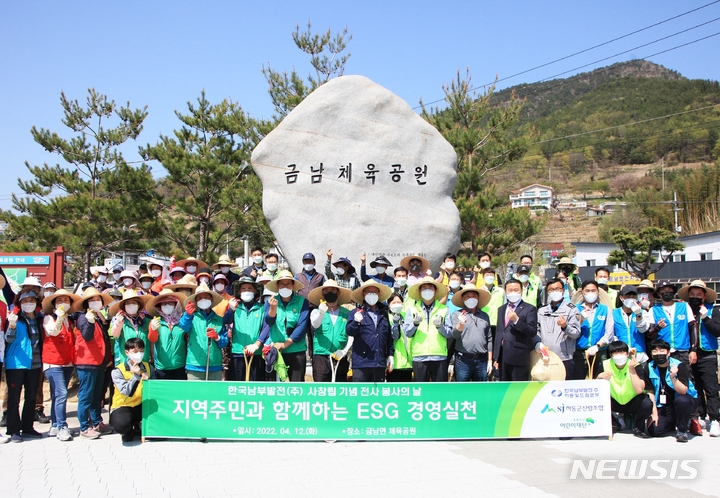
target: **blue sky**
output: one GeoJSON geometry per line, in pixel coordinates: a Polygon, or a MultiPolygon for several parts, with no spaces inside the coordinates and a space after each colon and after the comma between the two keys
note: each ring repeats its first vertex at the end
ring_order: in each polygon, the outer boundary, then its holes
{"type": "MultiPolygon", "coordinates": [[[[396,2],[391,0],[350,3],[326,1],[287,2],[203,1],[140,1],[108,2],[86,1],[42,2],[30,1],[1,3],[0,12],[0,134],[0,208],[9,210],[11,192],[21,193],[16,178],[30,178],[23,161],[37,164],[58,162],[33,141],[29,131],[33,124],[69,136],[61,122],[60,92],[83,102],[90,86],[120,103],[130,102],[133,107],[148,106],[149,115],[139,141],[125,148],[127,160],[138,160],[137,146],[156,142],[159,134],[171,134],[179,123],[173,111],[184,111],[188,100],[194,101],[204,88],[211,103],[230,97],[255,117],[269,117],[273,111],[262,70],[263,63],[281,71],[296,67],[303,75],[311,70],[307,57],[294,46],[291,36],[297,22],[303,27],[311,19],[314,29],[338,31],[347,26],[353,35],[346,74],[363,74],[416,106],[420,97],[426,102],[442,98],[442,84],[451,80],[459,69],[469,68],[478,85],[511,75],[623,35],[706,4],[713,0],[651,1],[488,1],[396,2]]],[[[589,52],[500,83],[498,88],[537,81],[720,17],[720,2],[691,14],[589,52]]],[[[649,59],[691,78],[720,80],[720,35],[649,59]]],[[[720,31],[719,21],[581,70],[586,71],[615,62],[643,57],[720,31]]],[[[162,175],[161,165],[151,164],[157,177],[162,175]]]]}

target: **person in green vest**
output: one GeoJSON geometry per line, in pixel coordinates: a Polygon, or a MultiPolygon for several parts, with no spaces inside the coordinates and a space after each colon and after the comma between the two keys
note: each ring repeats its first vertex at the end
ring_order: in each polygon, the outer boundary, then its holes
{"type": "Polygon", "coordinates": [[[389,321],[390,319],[392,337],[394,341],[394,353],[393,370],[387,374],[387,382],[412,382],[413,377],[411,347],[411,339],[404,334],[402,326],[406,316],[406,312],[404,310],[403,297],[400,293],[394,292],[388,300],[389,321]]]}
{"type": "Polygon", "coordinates": [[[499,307],[503,305],[505,301],[505,294],[504,289],[500,286],[495,284],[496,278],[495,269],[491,267],[486,267],[482,272],[483,280],[478,287],[487,290],[490,294],[490,300],[487,305],[481,308],[481,311],[485,312],[488,316],[490,321],[492,337],[494,339],[496,332],[498,311],[499,307]]]}
{"type": "Polygon", "coordinates": [[[293,274],[287,270],[282,270],[276,278],[265,285],[267,290],[278,294],[268,299],[264,306],[265,315],[260,340],[264,344],[269,340],[280,352],[288,369],[288,377],[291,382],[304,382],[306,366],[306,336],[309,325],[309,302],[296,292],[304,287],[302,283],[294,278],[293,274]]]}
{"type": "Polygon", "coordinates": [[[403,326],[403,330],[408,338],[412,338],[411,347],[413,370],[415,382],[448,382],[447,338],[451,336],[452,331],[444,324],[449,309],[439,301],[447,295],[447,288],[442,284],[437,282],[430,276],[426,276],[409,288],[409,297],[414,300],[413,305],[406,307],[406,318],[403,326]]]}
{"type": "Polygon", "coordinates": [[[228,302],[228,307],[223,319],[224,325],[230,329],[233,377],[237,381],[243,381],[247,378],[246,363],[250,366],[249,381],[255,381],[266,380],[265,367],[265,362],[262,355],[263,342],[259,340],[265,315],[264,305],[260,301],[263,289],[262,284],[256,283],[252,277],[244,276],[232,284],[231,292],[232,296],[228,302]],[[248,361],[252,356],[252,362],[248,361]]]}
{"type": "Polygon", "coordinates": [[[610,297],[611,309],[616,309],[618,306],[618,292],[616,289],[610,288],[608,284],[609,280],[610,273],[608,269],[604,267],[600,267],[595,270],[594,274],[595,280],[600,288],[606,291],[610,297]]]}
{"type": "Polygon", "coordinates": [[[323,285],[312,290],[308,295],[309,302],[316,307],[310,314],[310,324],[314,332],[313,337],[313,349],[314,353],[312,358],[313,380],[317,382],[328,382],[333,381],[333,365],[336,369],[334,382],[347,382],[347,377],[349,366],[347,355],[353,343],[353,337],[348,337],[346,330],[349,312],[348,308],[341,306],[351,301],[351,293],[349,289],[339,287],[335,280],[327,280],[323,285]]]}
{"type": "Polygon", "coordinates": [[[609,358],[603,361],[603,370],[596,378],[610,381],[611,405],[611,410],[622,414],[635,416],[635,425],[632,433],[637,437],[645,439],[649,437],[646,420],[653,414],[653,421],[657,421],[657,412],[650,396],[645,393],[647,378],[645,370],[638,362],[636,356],[631,354],[627,343],[620,341],[613,341],[608,346],[607,351],[609,358]]]}
{"type": "Polygon", "coordinates": [[[517,279],[522,283],[522,300],[538,308],[538,303],[542,303],[541,299],[542,285],[533,284],[530,280],[530,278],[532,267],[527,265],[522,265],[518,267],[517,274],[517,279]]]}
{"type": "Polygon", "coordinates": [[[188,338],[186,362],[186,373],[189,380],[222,380],[223,369],[222,358],[222,350],[228,343],[228,336],[227,329],[223,323],[223,318],[218,315],[211,309],[222,301],[222,297],[210,289],[204,283],[196,287],[196,292],[186,299],[184,312],[179,323],[180,328],[188,333],[188,338]]]}
{"type": "Polygon", "coordinates": [[[148,335],[149,342],[154,350],[154,364],[157,378],[167,380],[187,380],[185,369],[187,349],[185,343],[185,331],[178,325],[183,312],[182,303],[185,299],[184,294],[174,292],[169,289],[163,289],[157,296],[149,300],[145,308],[148,315],[153,317],[149,324],[148,335]]]}
{"type": "MultiPolygon", "coordinates": [[[[144,311],[145,306],[152,296],[144,295],[139,295],[137,290],[131,289],[124,292],[121,300],[111,306],[108,311],[109,315],[113,317],[110,329],[112,336],[116,339],[115,346],[115,353],[114,362],[115,366],[119,365],[127,360],[125,353],[125,342],[132,337],[140,337],[144,342],[148,342],[148,328],[150,320],[147,317],[144,311]]],[[[150,359],[150,347],[144,350],[145,356],[142,361],[148,362],[150,359]]]]}

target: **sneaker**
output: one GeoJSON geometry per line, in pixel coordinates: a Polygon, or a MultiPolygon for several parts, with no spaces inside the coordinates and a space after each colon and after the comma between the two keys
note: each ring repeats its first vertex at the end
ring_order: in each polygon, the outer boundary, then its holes
{"type": "Polygon", "coordinates": [[[114,433],[114,429],[112,427],[105,425],[102,421],[101,423],[97,425],[94,429],[94,430],[102,435],[108,435],[114,433]]]}
{"type": "Polygon", "coordinates": [[[22,435],[23,437],[32,438],[41,438],[43,437],[42,433],[39,432],[34,429],[30,429],[26,430],[22,430],[22,435]]]}
{"type": "Polygon", "coordinates": [[[132,430],[130,430],[130,431],[122,435],[122,442],[132,442],[134,439],[134,434],[132,430]]]}
{"type": "Polygon", "coordinates": [[[688,442],[688,437],[686,432],[682,432],[678,431],[676,438],[676,441],[679,442],[683,443],[688,442]]]}
{"type": "Polygon", "coordinates": [[[64,427],[60,429],[59,430],[57,434],[57,439],[58,439],[62,441],[69,441],[73,440],[72,434],[70,432],[68,428],[69,427],[64,427]]]}
{"type": "Polygon", "coordinates": [[[51,421],[50,417],[47,417],[44,413],[44,407],[39,409],[35,411],[35,416],[34,420],[39,423],[43,424],[50,423],[51,421]]]}
{"type": "Polygon", "coordinates": [[[633,427],[633,432],[634,436],[643,439],[647,439],[649,438],[649,434],[641,429],[636,427],[634,429],[633,427]]]}
{"type": "Polygon", "coordinates": [[[84,438],[85,439],[96,439],[100,437],[100,433],[96,432],[93,428],[89,428],[89,429],[80,432],[80,437],[84,438]]]}
{"type": "Polygon", "coordinates": [[[716,420],[714,420],[710,422],[710,426],[708,431],[711,437],[720,437],[720,422],[716,420]]]}
{"type": "Polygon", "coordinates": [[[4,444],[10,442],[11,438],[12,437],[8,436],[5,434],[0,433],[0,444],[4,444]]]}
{"type": "Polygon", "coordinates": [[[52,426],[49,430],[48,432],[48,436],[51,437],[57,436],[59,430],[57,426],[52,426]]]}
{"type": "Polygon", "coordinates": [[[698,436],[702,436],[703,432],[702,427],[699,420],[695,419],[691,419],[690,421],[689,428],[689,432],[694,435],[698,436]]]}
{"type": "Polygon", "coordinates": [[[19,433],[17,434],[13,434],[11,438],[11,442],[14,443],[21,443],[23,440],[20,434],[19,433]]]}
{"type": "Polygon", "coordinates": [[[7,425],[7,411],[3,411],[2,413],[2,417],[0,420],[0,427],[6,427],[7,425]]]}

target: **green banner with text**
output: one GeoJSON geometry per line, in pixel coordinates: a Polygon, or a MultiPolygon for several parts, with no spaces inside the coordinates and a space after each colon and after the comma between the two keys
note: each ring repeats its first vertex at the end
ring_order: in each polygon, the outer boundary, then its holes
{"type": "Polygon", "coordinates": [[[604,381],[437,383],[292,383],[260,382],[254,383],[151,380],[143,383],[143,437],[225,439],[230,440],[418,440],[608,436],[612,435],[609,384],[604,381]]]}

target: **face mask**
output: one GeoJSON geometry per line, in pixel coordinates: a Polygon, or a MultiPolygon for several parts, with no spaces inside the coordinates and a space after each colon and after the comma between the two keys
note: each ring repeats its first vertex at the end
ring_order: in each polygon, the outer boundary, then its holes
{"type": "Polygon", "coordinates": [[[152,276],[156,278],[160,276],[162,274],[162,270],[152,270],[151,273],[152,276]]]}
{"type": "Polygon", "coordinates": [[[641,301],[645,301],[649,300],[649,294],[645,293],[641,293],[638,295],[638,299],[641,301]]]}
{"type": "Polygon", "coordinates": [[[306,272],[310,272],[314,270],[315,266],[314,264],[305,264],[303,267],[306,272]]]}
{"type": "Polygon", "coordinates": [[[417,264],[413,264],[409,266],[411,271],[416,273],[420,271],[421,267],[421,265],[417,264]]]}
{"type": "Polygon", "coordinates": [[[279,289],[278,293],[281,297],[286,298],[290,297],[292,294],[293,290],[288,288],[281,288],[283,289],[279,289]]]}
{"type": "Polygon", "coordinates": [[[584,294],[584,299],[586,302],[591,304],[596,302],[598,297],[598,293],[593,292],[593,293],[584,294]]]}
{"type": "Polygon", "coordinates": [[[514,303],[518,302],[521,298],[521,294],[517,293],[509,293],[507,294],[506,295],[507,299],[510,303],[514,303]]]}
{"type": "Polygon", "coordinates": [[[242,301],[247,303],[252,302],[255,298],[255,293],[250,291],[244,291],[246,292],[241,292],[240,296],[242,301]]]}
{"type": "Polygon", "coordinates": [[[563,299],[563,292],[561,291],[553,291],[548,293],[548,298],[549,298],[551,302],[557,302],[563,299]]]}
{"type": "Polygon", "coordinates": [[[143,281],[142,280],[141,285],[143,289],[148,289],[151,287],[152,283],[151,281],[143,281]]]}
{"type": "Polygon", "coordinates": [[[216,283],[214,287],[216,292],[221,293],[225,290],[225,284],[221,283],[216,283]]]}
{"type": "Polygon", "coordinates": [[[128,358],[134,363],[136,364],[141,363],[144,357],[144,352],[139,352],[135,353],[129,353],[128,358]]]}
{"type": "Polygon", "coordinates": [[[373,306],[377,303],[379,298],[378,294],[374,293],[369,293],[365,295],[364,299],[367,304],[371,306],[373,306]]]}
{"type": "Polygon", "coordinates": [[[108,278],[104,275],[98,275],[97,280],[98,283],[105,283],[107,279],[108,278]]]}
{"type": "Polygon", "coordinates": [[[208,299],[201,299],[203,300],[198,300],[197,303],[198,308],[203,309],[201,310],[206,310],[210,308],[212,304],[212,300],[208,299]]]}
{"type": "Polygon", "coordinates": [[[422,299],[427,301],[435,299],[434,298],[436,293],[434,289],[426,289],[421,291],[421,295],[422,299]]]}
{"type": "Polygon", "coordinates": [[[385,273],[386,272],[386,268],[382,266],[376,266],[376,268],[375,269],[377,274],[381,275],[385,273]]]}
{"type": "Polygon", "coordinates": [[[103,306],[103,303],[98,301],[88,302],[88,307],[90,310],[97,311],[101,310],[103,306]]]}
{"type": "Polygon", "coordinates": [[[598,284],[603,285],[607,285],[608,281],[608,278],[597,278],[596,281],[598,284]]]}
{"type": "Polygon", "coordinates": [[[126,304],[125,308],[125,312],[130,315],[134,315],[138,312],[139,306],[140,305],[132,303],[130,304],[126,304]]]}
{"type": "Polygon", "coordinates": [[[484,281],[486,285],[493,285],[495,281],[495,277],[493,274],[492,276],[488,276],[484,277],[484,281]]]}
{"type": "Polygon", "coordinates": [[[395,314],[401,313],[403,305],[401,303],[399,304],[391,304],[389,307],[390,311],[395,314]]]}
{"type": "Polygon", "coordinates": [[[661,299],[666,302],[670,302],[674,300],[673,299],[675,293],[671,291],[667,292],[664,292],[659,295],[661,295],[661,299]]]}
{"type": "Polygon", "coordinates": [[[195,265],[189,265],[185,267],[186,272],[192,274],[193,274],[196,272],[197,268],[197,266],[195,265]]]}
{"type": "Polygon", "coordinates": [[[171,315],[175,310],[176,309],[176,305],[172,304],[162,304],[161,306],[161,310],[163,314],[167,315],[171,315]]]}
{"type": "Polygon", "coordinates": [[[453,262],[446,262],[445,264],[445,268],[449,271],[450,271],[454,270],[455,266],[455,263],[453,262]]]}
{"type": "Polygon", "coordinates": [[[659,365],[659,364],[663,364],[667,362],[668,356],[667,354],[653,354],[652,357],[654,362],[659,365]]]}
{"type": "Polygon", "coordinates": [[[201,284],[203,283],[207,285],[209,285],[210,281],[210,278],[208,277],[202,277],[198,279],[201,284]]]}
{"type": "Polygon", "coordinates": [[[701,305],[702,307],[703,302],[703,298],[690,298],[689,297],[688,302],[692,308],[697,309],[699,309],[701,305]]]}
{"type": "Polygon", "coordinates": [[[454,290],[458,289],[460,286],[460,282],[455,280],[451,280],[449,283],[449,287],[454,290]]]}
{"type": "Polygon", "coordinates": [[[256,265],[258,265],[262,264],[263,260],[263,257],[261,256],[256,256],[252,258],[254,259],[253,260],[256,265]]]}
{"type": "Polygon", "coordinates": [[[486,261],[482,261],[484,262],[480,262],[479,265],[481,269],[485,269],[489,267],[490,266],[490,262],[486,261]]]}
{"type": "Polygon", "coordinates": [[[44,297],[48,297],[54,294],[54,292],[52,291],[44,291],[44,297]]]}
{"type": "Polygon", "coordinates": [[[621,368],[627,363],[628,357],[627,355],[623,354],[619,355],[617,355],[612,357],[613,360],[617,366],[621,368]]]}
{"type": "Polygon", "coordinates": [[[626,298],[623,302],[624,306],[630,309],[637,305],[637,300],[633,298],[626,298]]]}
{"type": "Polygon", "coordinates": [[[404,287],[407,283],[407,279],[403,277],[397,278],[395,283],[397,287],[404,287]]]}
{"type": "Polygon", "coordinates": [[[130,278],[126,278],[122,280],[125,287],[132,287],[134,283],[134,280],[130,278]]]}
{"type": "Polygon", "coordinates": [[[518,276],[518,280],[523,283],[524,283],[528,282],[529,278],[530,277],[526,274],[522,274],[518,276]]]}
{"type": "Polygon", "coordinates": [[[342,268],[337,268],[336,270],[336,274],[339,276],[343,276],[345,274],[345,270],[342,268]]]}
{"type": "Polygon", "coordinates": [[[331,303],[331,304],[336,302],[338,297],[338,293],[334,292],[328,292],[324,294],[323,295],[323,296],[327,303],[331,303]]]}
{"type": "Polygon", "coordinates": [[[277,270],[277,264],[275,263],[269,263],[266,265],[268,271],[273,272],[277,270]]]}
{"type": "Polygon", "coordinates": [[[59,304],[56,306],[56,310],[61,310],[66,313],[70,309],[70,305],[66,303],[61,303],[63,304],[59,304]]]}
{"type": "Polygon", "coordinates": [[[228,266],[221,266],[220,269],[222,274],[228,274],[230,269],[228,266]]]}
{"type": "Polygon", "coordinates": [[[468,299],[464,301],[465,307],[469,309],[473,309],[477,307],[478,303],[478,299],[476,298],[468,298],[468,299]]]}
{"type": "Polygon", "coordinates": [[[113,273],[113,277],[116,282],[120,280],[121,276],[121,273],[113,273]]]}
{"type": "Polygon", "coordinates": [[[28,313],[34,312],[38,306],[34,303],[24,303],[20,305],[23,312],[28,313]]]}

